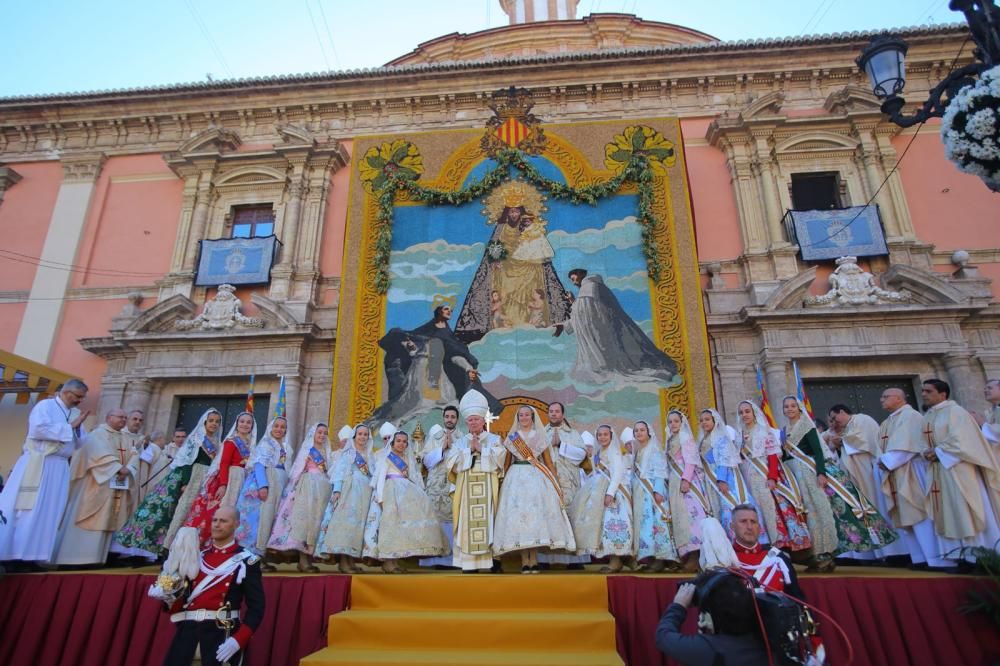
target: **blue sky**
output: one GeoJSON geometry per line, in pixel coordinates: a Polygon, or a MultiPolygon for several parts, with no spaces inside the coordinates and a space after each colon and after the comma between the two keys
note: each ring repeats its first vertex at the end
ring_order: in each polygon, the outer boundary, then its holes
{"type": "MultiPolygon", "coordinates": [[[[375,67],[409,51],[420,43],[451,32],[471,32],[507,24],[498,0],[241,0],[75,0],[36,0],[29,2],[3,2],[4,34],[0,51],[5,66],[0,69],[0,96],[80,91],[202,81],[210,74],[216,79],[375,67]]],[[[578,11],[580,17],[595,12],[622,12],[694,28],[726,40],[790,36],[961,21],[961,15],[947,10],[948,0],[719,0],[712,2],[681,2],[677,0],[581,0],[578,11]]]]}

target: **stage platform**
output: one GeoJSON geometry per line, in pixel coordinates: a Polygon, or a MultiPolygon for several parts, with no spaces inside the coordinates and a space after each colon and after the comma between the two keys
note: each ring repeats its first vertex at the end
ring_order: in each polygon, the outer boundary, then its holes
{"type": "MultiPolygon", "coordinates": [[[[669,663],[654,649],[653,634],[661,612],[672,599],[678,584],[691,577],[680,575],[611,575],[557,571],[528,576],[515,573],[496,575],[431,572],[392,576],[376,573],[351,576],[332,574],[301,575],[286,565],[280,573],[265,575],[266,618],[252,641],[247,663],[253,666],[344,664],[499,664],[656,666],[669,663]]],[[[145,597],[157,571],[152,568],[8,575],[0,579],[0,665],[126,666],[161,663],[174,630],[160,603],[145,597]]],[[[982,578],[850,566],[830,575],[803,575],[802,586],[810,601],[836,619],[850,638],[855,665],[960,664],[971,666],[1000,662],[1000,633],[985,617],[958,613],[969,592],[991,584],[982,578]]],[[[847,664],[849,649],[829,622],[819,620],[832,665],[847,664]]]]}

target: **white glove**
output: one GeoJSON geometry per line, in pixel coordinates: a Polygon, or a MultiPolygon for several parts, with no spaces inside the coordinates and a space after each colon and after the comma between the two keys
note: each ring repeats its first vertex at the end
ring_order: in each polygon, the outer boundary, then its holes
{"type": "Polygon", "coordinates": [[[216,660],[220,662],[226,662],[231,658],[240,650],[240,646],[236,639],[231,637],[220,645],[216,653],[216,660]]]}
{"type": "Polygon", "coordinates": [[[162,601],[167,601],[169,597],[160,587],[157,583],[150,586],[147,592],[148,596],[154,599],[162,601]]]}

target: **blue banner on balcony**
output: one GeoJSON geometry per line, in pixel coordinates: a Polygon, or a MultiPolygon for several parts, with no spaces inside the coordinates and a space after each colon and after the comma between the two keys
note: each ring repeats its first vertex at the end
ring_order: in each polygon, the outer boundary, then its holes
{"type": "Polygon", "coordinates": [[[877,206],[856,206],[850,208],[827,210],[788,211],[785,221],[790,238],[794,238],[800,248],[802,259],[807,261],[828,260],[846,256],[866,257],[888,254],[882,224],[877,206]]]}
{"type": "Polygon", "coordinates": [[[200,242],[200,254],[195,282],[196,286],[217,286],[221,284],[242,285],[255,285],[270,283],[270,270],[276,258],[279,242],[274,235],[265,237],[204,240],[200,242]]]}

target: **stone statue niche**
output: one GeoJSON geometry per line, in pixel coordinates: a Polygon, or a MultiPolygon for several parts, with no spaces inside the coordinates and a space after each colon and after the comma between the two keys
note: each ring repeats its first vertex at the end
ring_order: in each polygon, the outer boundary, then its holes
{"type": "Polygon", "coordinates": [[[835,271],[828,279],[831,287],[829,291],[823,295],[806,297],[804,305],[812,307],[825,306],[832,307],[912,302],[912,294],[906,290],[898,291],[888,291],[876,286],[873,274],[862,269],[857,263],[857,257],[845,256],[836,260],[837,267],[835,271]]]}
{"type": "Polygon", "coordinates": [[[175,324],[176,329],[184,331],[191,330],[229,330],[237,328],[264,328],[264,320],[245,316],[240,311],[242,303],[235,293],[235,287],[228,284],[219,285],[216,295],[204,304],[202,312],[193,319],[185,320],[177,320],[175,324]]]}

